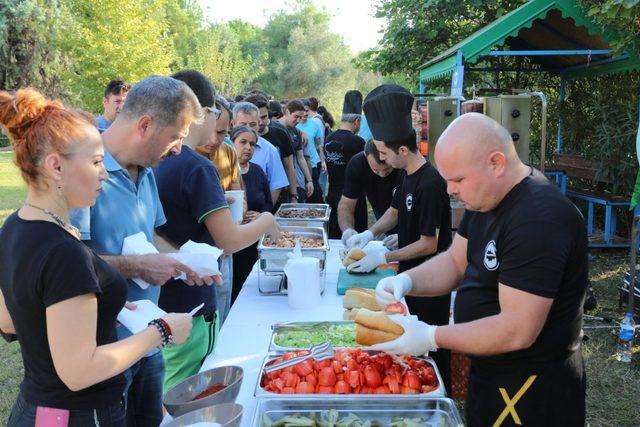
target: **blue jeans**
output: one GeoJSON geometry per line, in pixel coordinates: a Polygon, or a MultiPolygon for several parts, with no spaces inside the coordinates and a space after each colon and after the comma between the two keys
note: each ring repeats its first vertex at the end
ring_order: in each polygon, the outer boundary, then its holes
{"type": "Polygon", "coordinates": [[[126,422],[127,426],[157,427],[161,422],[163,418],[162,407],[162,390],[164,378],[164,364],[162,353],[159,351],[153,355],[143,358],[125,372],[125,376],[127,380],[127,387],[125,388],[126,408],[126,422]]]}
{"type": "MultiPolygon", "coordinates": [[[[124,399],[113,405],[105,408],[92,410],[70,410],[69,422],[68,427],[85,427],[89,426],[112,427],[125,427],[125,412],[124,399]]],[[[8,427],[33,427],[35,424],[37,407],[26,402],[20,393],[13,406],[8,422],[8,427]]]]}

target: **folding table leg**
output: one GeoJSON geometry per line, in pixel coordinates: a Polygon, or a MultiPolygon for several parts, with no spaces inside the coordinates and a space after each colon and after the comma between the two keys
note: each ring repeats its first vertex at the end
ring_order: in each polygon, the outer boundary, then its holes
{"type": "Polygon", "coordinates": [[[605,208],[605,215],[604,236],[604,243],[606,244],[610,244],[611,242],[611,226],[612,206],[606,203],[605,208]]]}
{"type": "Polygon", "coordinates": [[[593,235],[593,230],[594,210],[594,206],[593,202],[589,201],[588,202],[588,210],[587,227],[587,231],[589,236],[593,235]]]}

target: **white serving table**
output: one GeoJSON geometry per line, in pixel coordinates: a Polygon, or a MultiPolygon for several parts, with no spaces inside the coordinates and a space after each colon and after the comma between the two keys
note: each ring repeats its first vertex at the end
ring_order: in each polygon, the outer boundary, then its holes
{"type": "MultiPolygon", "coordinates": [[[[342,266],[339,256],[339,251],[343,246],[340,240],[329,240],[330,249],[325,264],[325,287],[320,306],[310,309],[293,309],[289,307],[286,296],[278,295],[263,295],[259,293],[258,285],[260,281],[264,290],[265,283],[272,282],[274,288],[280,278],[267,276],[259,270],[258,262],[254,267],[243,288],[232,307],[226,320],[220,331],[214,352],[205,359],[201,371],[220,366],[233,365],[241,366],[244,371],[244,378],[236,402],[244,407],[241,426],[250,426],[256,409],[257,400],[254,396],[256,384],[261,374],[260,370],[265,357],[268,353],[271,335],[271,325],[279,322],[302,321],[327,321],[342,320],[343,311],[342,304],[342,296],[337,294],[337,282],[339,270],[342,266]]],[[[168,415],[162,423],[168,422],[168,415]]]]}

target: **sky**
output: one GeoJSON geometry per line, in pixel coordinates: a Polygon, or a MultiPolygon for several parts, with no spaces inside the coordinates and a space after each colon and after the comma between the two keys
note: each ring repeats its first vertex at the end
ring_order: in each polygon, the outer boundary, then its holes
{"type": "MultiPolygon", "coordinates": [[[[332,17],[330,28],[332,32],[342,35],[345,42],[355,54],[362,51],[376,46],[380,37],[379,31],[382,27],[384,20],[373,18],[375,0],[312,0],[317,7],[324,7],[332,17]]],[[[235,19],[240,19],[261,27],[267,22],[268,18],[273,12],[286,7],[286,1],[268,2],[261,0],[198,0],[204,11],[208,22],[215,23],[220,23],[235,19]]]]}

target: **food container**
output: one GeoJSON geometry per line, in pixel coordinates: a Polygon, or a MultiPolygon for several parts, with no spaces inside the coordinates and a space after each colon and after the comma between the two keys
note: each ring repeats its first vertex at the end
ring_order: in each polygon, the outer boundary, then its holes
{"type": "MultiPolygon", "coordinates": [[[[283,226],[280,231],[292,233],[295,236],[308,238],[312,237],[322,240],[322,246],[315,248],[301,248],[302,256],[318,258],[320,261],[320,269],[323,273],[325,269],[325,263],[329,249],[327,234],[324,228],[320,227],[305,227],[283,226]]],[[[284,274],[284,267],[289,258],[287,255],[293,252],[293,248],[287,248],[268,246],[264,245],[265,235],[260,240],[257,248],[259,255],[260,269],[267,274],[272,273],[284,274]]]]}
{"type": "Polygon", "coordinates": [[[307,416],[313,412],[318,417],[327,417],[330,409],[336,410],[341,420],[351,412],[363,421],[378,422],[374,425],[390,426],[395,417],[423,420],[421,425],[432,427],[461,427],[465,425],[453,401],[447,398],[435,398],[408,400],[399,401],[391,398],[383,398],[370,396],[367,400],[344,398],[334,398],[326,399],[294,399],[288,398],[266,399],[259,399],[252,424],[253,427],[264,427],[266,423],[263,422],[265,415],[274,422],[286,416],[297,414],[307,416]]]}
{"type": "MultiPolygon", "coordinates": [[[[326,398],[362,400],[370,400],[375,396],[379,396],[391,400],[412,400],[435,397],[446,397],[446,390],[442,378],[434,361],[430,358],[419,358],[429,363],[433,368],[438,381],[438,388],[428,393],[410,394],[386,394],[382,395],[368,394],[346,394],[342,395],[330,394],[280,394],[271,392],[264,389],[261,385],[264,369],[267,365],[282,355],[280,354],[268,354],[265,358],[262,364],[255,389],[254,396],[258,398],[285,398],[296,399],[300,397],[312,398],[324,400],[326,398]]],[[[381,353],[376,351],[366,351],[371,355],[381,353]]]]}
{"type": "MultiPolygon", "coordinates": [[[[277,323],[272,325],[272,334],[269,348],[269,352],[278,353],[283,353],[303,349],[307,349],[312,345],[322,343],[320,342],[312,342],[306,343],[307,345],[296,347],[278,345],[276,342],[278,335],[290,331],[309,331],[316,334],[323,329],[328,329],[337,327],[352,326],[355,328],[355,324],[353,321],[322,321],[320,322],[299,322],[277,323]]],[[[332,341],[331,343],[334,349],[349,348],[357,347],[358,346],[355,342],[355,329],[354,330],[354,345],[346,346],[335,345],[332,341]]]]}
{"type": "Polygon", "coordinates": [[[163,427],[186,427],[196,425],[200,425],[204,426],[210,423],[215,423],[219,424],[223,427],[239,427],[242,419],[243,409],[242,405],[233,403],[224,403],[226,404],[215,405],[189,412],[172,420],[163,427]]]}
{"type": "Polygon", "coordinates": [[[199,409],[225,403],[233,403],[238,395],[243,378],[243,369],[238,366],[223,366],[204,371],[185,379],[174,386],[163,396],[163,404],[169,413],[174,417],[199,409]],[[225,388],[209,396],[200,399],[194,400],[193,399],[208,388],[218,384],[224,384],[225,388]]]}
{"type": "Polygon", "coordinates": [[[275,218],[278,223],[283,226],[323,227],[326,231],[332,208],[327,204],[312,204],[308,203],[292,204],[281,204],[275,214],[275,218]]]}

